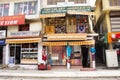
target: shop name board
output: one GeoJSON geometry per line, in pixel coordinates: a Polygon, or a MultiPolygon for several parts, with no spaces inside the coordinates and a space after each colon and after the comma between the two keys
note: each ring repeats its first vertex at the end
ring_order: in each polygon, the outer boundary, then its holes
{"type": "Polygon", "coordinates": [[[5,40],[0,40],[0,45],[5,45],[5,40]]]}
{"type": "Polygon", "coordinates": [[[71,7],[60,7],[48,8],[44,8],[41,10],[41,14],[46,14],[59,13],[66,13],[68,11],[76,11],[83,12],[87,12],[91,11],[91,7],[89,6],[75,6],[71,7]]]}
{"type": "Polygon", "coordinates": [[[38,31],[22,31],[18,32],[10,32],[10,36],[12,37],[25,36],[39,36],[40,32],[38,31]]]}
{"type": "Polygon", "coordinates": [[[87,40],[87,34],[48,34],[47,39],[48,40],[87,40]]]}
{"type": "Polygon", "coordinates": [[[6,31],[4,30],[0,30],[0,39],[7,37],[6,36],[6,31]]]}
{"type": "Polygon", "coordinates": [[[25,24],[25,15],[18,15],[14,16],[6,16],[0,17],[0,26],[11,26],[16,25],[25,24]]]}

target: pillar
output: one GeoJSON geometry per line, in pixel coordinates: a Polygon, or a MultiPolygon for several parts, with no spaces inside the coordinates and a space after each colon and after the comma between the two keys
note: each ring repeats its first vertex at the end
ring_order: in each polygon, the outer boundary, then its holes
{"type": "Polygon", "coordinates": [[[8,65],[9,63],[9,57],[10,51],[9,44],[6,44],[5,48],[4,46],[4,51],[5,51],[3,55],[4,55],[5,65],[8,65]]]}
{"type": "Polygon", "coordinates": [[[42,42],[39,42],[38,45],[38,64],[42,63],[42,42]]]}

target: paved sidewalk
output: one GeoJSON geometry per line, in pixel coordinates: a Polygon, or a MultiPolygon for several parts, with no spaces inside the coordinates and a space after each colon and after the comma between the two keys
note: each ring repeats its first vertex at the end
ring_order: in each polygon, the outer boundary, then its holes
{"type": "Polygon", "coordinates": [[[0,77],[6,77],[4,76],[11,77],[36,77],[40,78],[38,77],[47,78],[51,78],[55,77],[57,78],[59,77],[64,78],[68,77],[66,78],[87,78],[85,77],[90,78],[94,77],[92,78],[96,77],[96,78],[100,77],[104,78],[102,77],[120,77],[120,69],[116,69],[112,70],[108,69],[98,69],[95,71],[81,71],[77,69],[72,69],[68,70],[64,69],[59,70],[61,69],[57,70],[43,70],[45,71],[39,70],[10,70],[4,69],[6,70],[0,70],[0,77]]]}

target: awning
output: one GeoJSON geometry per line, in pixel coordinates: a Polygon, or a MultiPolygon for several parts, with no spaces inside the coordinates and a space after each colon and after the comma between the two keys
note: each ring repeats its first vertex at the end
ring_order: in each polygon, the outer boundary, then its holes
{"type": "Polygon", "coordinates": [[[41,41],[41,38],[27,38],[25,39],[6,39],[6,43],[8,44],[12,43],[10,44],[14,44],[27,43],[35,43],[36,41],[36,43],[41,41]]]}
{"type": "Polygon", "coordinates": [[[91,45],[95,44],[95,41],[93,40],[88,40],[86,41],[81,41],[69,42],[43,42],[42,45],[45,46],[58,46],[67,45],[68,44],[72,46],[73,45],[91,45]]]}
{"type": "Polygon", "coordinates": [[[75,14],[80,15],[78,14],[83,15],[94,15],[94,12],[83,12],[71,11],[67,11],[68,14],[73,14],[77,15],[75,14]]]}
{"type": "Polygon", "coordinates": [[[65,13],[58,13],[56,14],[42,14],[41,13],[40,18],[44,18],[57,17],[64,17],[65,15],[65,13]]]}

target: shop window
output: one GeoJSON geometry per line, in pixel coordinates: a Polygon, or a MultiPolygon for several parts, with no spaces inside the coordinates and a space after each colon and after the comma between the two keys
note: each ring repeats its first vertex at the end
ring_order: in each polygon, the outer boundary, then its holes
{"type": "Polygon", "coordinates": [[[64,17],[61,18],[54,18],[46,19],[46,23],[47,25],[45,30],[47,31],[45,31],[47,35],[49,32],[49,34],[52,33],[66,33],[66,22],[64,17]]]}
{"type": "Polygon", "coordinates": [[[120,6],[120,0],[109,0],[110,6],[120,6]]]}
{"type": "Polygon", "coordinates": [[[67,0],[70,2],[74,2],[76,4],[82,3],[86,3],[86,0],[67,0]]]}
{"type": "Polygon", "coordinates": [[[27,2],[15,3],[14,13],[15,15],[20,14],[33,15],[37,14],[37,1],[31,1],[27,2]]]}
{"type": "Polygon", "coordinates": [[[38,50],[38,44],[36,43],[24,43],[26,44],[22,44],[21,53],[21,63],[24,64],[37,64],[37,60],[38,50]]]}
{"type": "Polygon", "coordinates": [[[88,16],[76,16],[76,26],[77,30],[76,28],[77,32],[78,33],[88,33],[89,32],[88,27],[88,16]]]}
{"type": "Polygon", "coordinates": [[[8,16],[9,12],[9,4],[0,4],[0,16],[8,16]]]}
{"type": "Polygon", "coordinates": [[[29,31],[29,24],[24,24],[26,25],[19,25],[19,31],[29,31]]]}
{"type": "Polygon", "coordinates": [[[57,5],[58,2],[65,2],[65,0],[47,0],[47,5],[57,5]]]}
{"type": "Polygon", "coordinates": [[[75,16],[77,15],[70,15],[69,18],[68,25],[66,29],[67,29],[67,33],[88,33],[89,32],[88,27],[88,17],[84,15],[85,16],[81,15],[83,16],[79,15],[75,16]]]}

